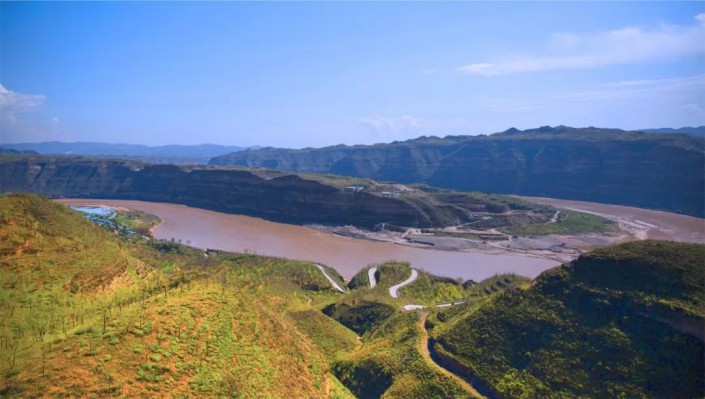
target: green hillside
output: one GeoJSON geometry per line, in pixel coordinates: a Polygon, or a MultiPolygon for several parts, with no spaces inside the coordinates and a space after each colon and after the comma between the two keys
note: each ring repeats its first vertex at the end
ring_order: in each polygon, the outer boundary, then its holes
{"type": "Polygon", "coordinates": [[[4,316],[0,322],[0,394],[4,397],[147,397],[351,397],[330,372],[325,353],[286,314],[287,309],[336,295],[318,270],[310,264],[250,255],[212,254],[206,259],[201,251],[172,243],[121,240],[61,205],[29,195],[0,196],[0,287],[0,310],[4,316]]]}
{"type": "Polygon", "coordinates": [[[469,398],[474,397],[464,391],[452,380],[446,377],[435,367],[424,359],[419,348],[422,343],[422,333],[418,323],[418,315],[414,312],[404,312],[391,317],[366,339],[364,345],[358,350],[347,356],[342,357],[335,362],[333,368],[337,376],[355,394],[362,398],[469,398]]]}
{"type": "Polygon", "coordinates": [[[418,270],[418,276],[415,281],[403,287],[398,291],[399,299],[395,300],[389,297],[388,288],[405,280],[411,275],[410,263],[390,261],[376,266],[375,278],[377,283],[376,287],[370,290],[368,272],[371,266],[364,268],[350,279],[348,286],[352,291],[341,301],[348,301],[353,298],[373,299],[377,301],[386,302],[400,306],[407,304],[417,304],[427,306],[463,301],[472,302],[507,288],[524,286],[528,284],[529,279],[513,274],[505,274],[493,276],[478,283],[470,280],[466,281],[433,275],[423,270],[418,270]]]}
{"type": "Polygon", "coordinates": [[[600,249],[582,256],[576,261],[544,273],[525,291],[510,290],[469,311],[445,317],[446,323],[437,325],[432,334],[438,339],[438,350],[461,364],[467,373],[486,383],[498,396],[517,398],[625,397],[632,398],[701,397],[705,391],[703,329],[705,321],[705,246],[666,242],[644,241],[600,249]]]}

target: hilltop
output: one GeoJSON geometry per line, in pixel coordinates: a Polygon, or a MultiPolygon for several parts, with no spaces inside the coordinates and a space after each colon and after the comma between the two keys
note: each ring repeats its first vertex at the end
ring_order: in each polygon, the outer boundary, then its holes
{"type": "Polygon", "coordinates": [[[696,127],[669,128],[647,129],[642,129],[641,131],[648,133],[675,134],[685,134],[694,136],[699,137],[705,137],[705,126],[700,126],[696,127]]]}
{"type": "Polygon", "coordinates": [[[575,261],[543,273],[525,290],[503,292],[478,308],[439,315],[432,333],[437,341],[436,350],[462,373],[482,382],[498,397],[526,398],[603,397],[657,398],[670,397],[699,397],[704,393],[705,317],[705,245],[644,241],[603,248],[581,256],[575,261]]]}
{"type": "Polygon", "coordinates": [[[513,128],[493,135],[470,136],[422,137],[416,139],[385,144],[346,146],[341,145],[317,149],[307,148],[299,150],[267,148],[239,152],[212,158],[209,164],[262,167],[302,172],[326,173],[407,183],[423,182],[432,186],[465,191],[486,191],[496,193],[528,195],[618,204],[666,210],[701,217],[705,216],[705,139],[681,134],[650,134],[616,129],[557,127],[545,127],[521,131],[513,128]]]}
{"type": "Polygon", "coordinates": [[[48,200],[26,195],[0,196],[0,264],[0,307],[4,316],[0,322],[1,338],[0,395],[10,397],[122,396],[131,397],[162,395],[212,397],[351,397],[330,372],[323,351],[296,328],[294,321],[284,312],[290,305],[304,307],[309,300],[320,300],[334,294],[327,281],[312,264],[247,255],[213,254],[204,259],[203,252],[173,243],[119,238],[84,219],[78,213],[48,200]]]}

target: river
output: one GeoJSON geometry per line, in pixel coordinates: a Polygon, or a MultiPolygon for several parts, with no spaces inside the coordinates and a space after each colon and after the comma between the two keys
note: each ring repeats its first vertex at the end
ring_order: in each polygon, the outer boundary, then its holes
{"type": "Polygon", "coordinates": [[[154,237],[162,239],[178,239],[194,247],[218,249],[236,252],[251,251],[259,254],[319,262],[333,267],[347,280],[368,264],[380,263],[389,260],[408,261],[413,267],[443,276],[479,281],[499,273],[515,273],[532,278],[549,268],[559,265],[558,261],[521,255],[441,251],[340,236],[303,226],[277,223],[247,216],[228,214],[173,204],[123,200],[81,199],[62,199],[57,201],[67,205],[104,205],[139,210],[156,215],[163,221],[153,231],[154,237]]]}

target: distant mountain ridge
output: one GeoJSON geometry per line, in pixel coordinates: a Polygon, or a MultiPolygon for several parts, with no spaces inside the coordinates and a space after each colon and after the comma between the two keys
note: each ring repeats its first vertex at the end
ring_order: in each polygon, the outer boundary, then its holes
{"type": "Polygon", "coordinates": [[[328,173],[406,183],[420,182],[439,187],[461,190],[542,196],[637,206],[665,210],[703,217],[705,210],[705,139],[681,134],[656,134],[626,131],[618,129],[557,127],[545,126],[522,131],[514,128],[493,135],[432,137],[423,136],[416,139],[385,144],[346,146],[342,145],[320,148],[291,149],[265,148],[228,154],[211,159],[210,165],[234,165],[287,170],[299,172],[328,173]]]}
{"type": "Polygon", "coordinates": [[[132,144],[116,144],[93,142],[77,142],[69,143],[56,142],[27,143],[13,143],[1,144],[2,148],[24,151],[34,151],[41,154],[54,155],[108,156],[129,158],[161,163],[206,163],[210,158],[225,154],[244,150],[248,147],[216,145],[216,144],[184,145],[172,145],[152,146],[132,144]]]}
{"type": "Polygon", "coordinates": [[[699,137],[705,137],[705,126],[701,126],[697,127],[669,128],[647,129],[639,130],[646,133],[678,134],[686,134],[699,137]]]}
{"type": "Polygon", "coordinates": [[[7,148],[0,147],[0,155],[36,155],[37,153],[36,151],[28,150],[19,150],[7,148]]]}

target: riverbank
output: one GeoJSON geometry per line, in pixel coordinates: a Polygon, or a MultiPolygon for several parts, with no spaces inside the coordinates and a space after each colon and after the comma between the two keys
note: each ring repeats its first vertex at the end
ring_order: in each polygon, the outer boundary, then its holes
{"type": "MultiPolygon", "coordinates": [[[[566,210],[592,214],[615,222],[620,230],[614,232],[581,234],[556,234],[521,236],[507,234],[494,229],[458,232],[453,226],[434,233],[425,233],[419,229],[409,229],[403,232],[390,230],[370,231],[350,226],[311,226],[317,229],[341,236],[437,250],[499,254],[511,253],[554,260],[561,262],[572,260],[582,252],[601,246],[613,245],[636,240],[657,239],[696,243],[705,243],[705,220],[688,216],[659,211],[614,205],[534,197],[519,197],[525,200],[566,210]]],[[[560,211],[551,219],[555,223],[560,211]]]]}
{"type": "Polygon", "coordinates": [[[491,254],[512,254],[553,260],[559,262],[565,262],[573,259],[585,250],[600,245],[608,245],[621,242],[629,241],[630,237],[626,234],[590,234],[563,236],[553,235],[522,237],[500,233],[493,229],[488,231],[479,231],[470,234],[480,235],[480,238],[466,238],[455,236],[450,229],[447,235],[424,233],[417,229],[409,229],[403,233],[389,230],[381,231],[372,231],[360,229],[353,226],[328,226],[312,225],[311,227],[326,233],[334,234],[343,237],[389,243],[417,248],[421,248],[439,251],[461,252],[491,254]],[[483,235],[491,236],[491,239],[483,238],[483,235]]]}
{"type": "Polygon", "coordinates": [[[589,202],[557,199],[541,197],[523,197],[518,197],[531,202],[592,214],[603,217],[618,223],[621,229],[627,231],[634,239],[654,239],[693,243],[705,243],[705,219],[668,212],[617,205],[595,203],[589,202]]]}

